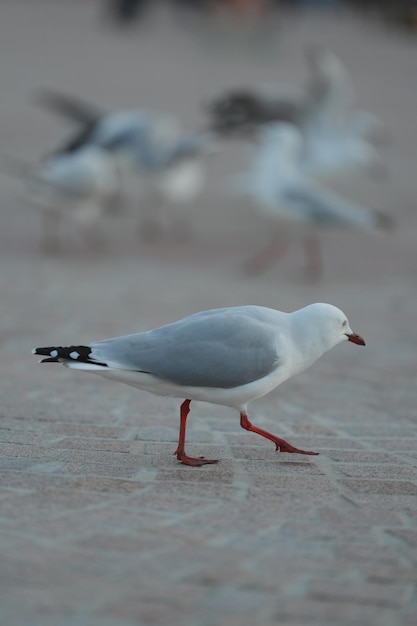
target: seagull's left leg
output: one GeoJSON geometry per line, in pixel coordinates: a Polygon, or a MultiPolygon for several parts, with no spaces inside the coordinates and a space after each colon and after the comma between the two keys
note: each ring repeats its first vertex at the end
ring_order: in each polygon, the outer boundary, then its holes
{"type": "Polygon", "coordinates": [[[180,423],[178,447],[174,454],[176,454],[178,460],[187,465],[200,467],[205,464],[213,464],[218,462],[218,460],[205,459],[204,457],[190,457],[185,454],[185,444],[186,422],[187,417],[189,413],[191,400],[187,399],[182,403],[180,410],[180,423]]]}
{"type": "Polygon", "coordinates": [[[252,425],[248,418],[247,414],[242,412],[240,415],[240,421],[241,427],[247,430],[258,434],[274,442],[276,446],[276,450],[278,450],[281,452],[294,453],[306,455],[318,455],[318,453],[311,451],[306,451],[295,447],[290,444],[283,439],[279,438],[268,432],[262,429],[256,427],[252,425]]]}

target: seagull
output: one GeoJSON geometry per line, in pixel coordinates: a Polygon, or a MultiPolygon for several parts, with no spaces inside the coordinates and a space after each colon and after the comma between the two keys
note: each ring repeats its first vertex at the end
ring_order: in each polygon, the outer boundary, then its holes
{"type": "Polygon", "coordinates": [[[78,126],[77,132],[60,148],[64,153],[88,145],[98,146],[113,155],[120,167],[121,160],[129,162],[135,173],[140,175],[140,184],[144,184],[148,193],[153,199],[153,214],[147,218],[144,233],[154,237],[161,228],[161,214],[167,208],[185,231],[189,208],[202,191],[206,182],[205,165],[205,157],[216,151],[214,133],[206,131],[196,132],[185,132],[180,129],[179,121],[173,115],[163,114],[151,114],[145,111],[120,111],[112,113],[100,112],[94,105],[88,104],[75,97],[49,90],[43,90],[39,97],[40,103],[73,120],[78,126]]]}
{"type": "Polygon", "coordinates": [[[107,151],[117,159],[128,161],[135,170],[152,174],[172,165],[177,155],[181,156],[191,142],[187,136],[182,142],[178,141],[179,124],[175,116],[164,114],[154,114],[141,110],[127,110],[112,112],[107,112],[76,97],[47,89],[42,89],[37,99],[40,104],[70,120],[77,126],[76,131],[60,148],[61,153],[71,152],[85,146],[97,146],[107,151]]]}
{"type": "Polygon", "coordinates": [[[322,230],[337,229],[341,230],[350,229],[363,230],[372,232],[380,229],[385,230],[392,226],[391,219],[383,213],[369,210],[354,204],[331,192],[318,183],[301,168],[300,161],[303,140],[300,131],[293,125],[282,122],[265,125],[259,133],[259,145],[252,168],[248,175],[240,178],[240,189],[247,192],[253,199],[257,208],[269,219],[279,224],[280,231],[268,246],[254,257],[248,264],[248,269],[258,271],[263,269],[274,260],[285,254],[288,236],[301,232],[304,238],[308,260],[308,270],[317,278],[321,272],[321,253],[317,233],[322,230]]]}
{"type": "Polygon", "coordinates": [[[83,145],[96,145],[114,154],[127,153],[139,169],[144,172],[155,172],[171,167],[176,162],[205,152],[207,146],[213,139],[213,135],[206,131],[195,133],[185,133],[180,130],[179,121],[175,116],[167,114],[157,114],[142,110],[130,110],[108,113],[73,96],[43,89],[37,99],[40,103],[78,124],[77,132],[62,146],[62,151],[70,151],[83,145]]]}
{"type": "Polygon", "coordinates": [[[53,153],[36,164],[25,164],[12,161],[9,165],[8,170],[18,175],[24,182],[26,199],[40,210],[43,216],[42,247],[45,251],[55,251],[58,247],[57,227],[61,217],[76,222],[90,239],[90,243],[97,242],[96,234],[97,225],[119,190],[119,179],[112,160],[105,151],[96,146],[86,146],[70,152],[53,153]]]}
{"type": "Polygon", "coordinates": [[[177,134],[177,121],[173,116],[152,114],[141,110],[130,110],[111,112],[103,111],[99,108],[78,98],[51,90],[43,89],[37,99],[40,104],[56,112],[73,122],[76,126],[76,130],[68,140],[61,146],[60,151],[66,153],[90,145],[98,146],[118,158],[126,160],[143,171],[151,171],[160,167],[162,158],[158,148],[177,134]]]}
{"type": "Polygon", "coordinates": [[[70,368],[89,372],[151,392],[158,395],[185,398],[181,405],[179,439],[175,455],[183,464],[193,466],[216,463],[217,460],[187,456],[185,450],[186,422],[192,399],[231,407],[239,410],[241,427],[271,440],[279,451],[307,455],[318,454],[296,448],[284,440],[251,424],[247,412],[248,403],[265,395],[290,378],[308,368],[326,351],[346,340],[358,345],[365,345],[363,338],[352,330],[346,316],[341,310],[330,304],[315,303],[291,313],[254,305],[214,309],[199,312],[180,320],[152,330],[95,342],[88,345],[74,345],[66,347],[40,347],[33,350],[33,354],[45,356],[40,362],[58,362],[70,368]]]}
{"type": "Polygon", "coordinates": [[[257,88],[233,88],[207,103],[205,107],[213,127],[219,131],[228,134],[246,132],[262,124],[277,121],[285,121],[301,126],[306,122],[314,119],[323,124],[334,123],[347,115],[354,104],[354,86],[346,69],[335,54],[322,46],[313,45],[306,48],[305,54],[309,71],[309,83],[304,90],[289,86],[281,87],[266,86],[257,88]]]}
{"type": "Polygon", "coordinates": [[[212,127],[222,134],[229,135],[251,133],[261,125],[270,122],[285,121],[301,127],[311,122],[324,124],[345,117],[353,101],[354,90],[351,79],[341,62],[330,50],[314,45],[306,48],[305,54],[309,72],[309,83],[304,90],[288,86],[282,86],[278,89],[272,85],[255,88],[235,88],[229,90],[210,101],[205,107],[212,127]]]}
{"type": "Polygon", "coordinates": [[[244,88],[230,90],[208,103],[209,126],[222,137],[243,136],[251,138],[261,125],[273,122],[288,122],[298,127],[304,137],[302,164],[306,171],[325,180],[363,171],[375,176],[387,175],[386,165],[375,144],[385,135],[382,123],[374,114],[354,109],[355,91],[353,82],[346,68],[334,53],[320,46],[311,46],[305,51],[310,73],[309,86],[304,90],[282,90],[278,93],[270,88],[256,89],[244,88]]]}

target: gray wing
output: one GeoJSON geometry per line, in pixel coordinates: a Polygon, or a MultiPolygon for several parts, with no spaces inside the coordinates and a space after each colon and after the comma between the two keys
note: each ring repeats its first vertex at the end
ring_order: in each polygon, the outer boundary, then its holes
{"type": "Polygon", "coordinates": [[[276,366],[278,359],[274,343],[275,336],[273,326],[244,312],[232,312],[228,308],[194,315],[174,323],[147,332],[99,342],[92,344],[91,358],[106,363],[111,367],[145,372],[178,385],[230,388],[246,384],[259,379],[270,373],[276,366]]]}
{"type": "Polygon", "coordinates": [[[282,192],[282,199],[290,206],[294,216],[298,215],[300,219],[320,227],[344,226],[348,227],[365,228],[370,228],[376,226],[376,219],[373,212],[345,201],[334,194],[328,192],[314,185],[308,186],[306,185],[294,186],[289,187],[282,192]]]}

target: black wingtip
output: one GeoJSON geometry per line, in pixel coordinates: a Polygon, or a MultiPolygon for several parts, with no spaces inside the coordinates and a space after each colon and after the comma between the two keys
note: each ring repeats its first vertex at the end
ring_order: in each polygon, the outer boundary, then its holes
{"type": "Polygon", "coordinates": [[[32,354],[37,355],[46,356],[46,358],[39,360],[39,363],[53,362],[60,363],[59,356],[59,349],[55,347],[40,347],[32,349],[32,354]]]}
{"type": "Polygon", "coordinates": [[[37,355],[46,355],[50,356],[51,351],[55,349],[54,347],[38,347],[40,348],[36,348],[32,349],[32,354],[37,355]]]}
{"type": "Polygon", "coordinates": [[[96,365],[107,366],[107,363],[96,361],[90,358],[92,350],[90,346],[81,345],[61,347],[61,346],[40,347],[32,349],[32,354],[48,357],[41,360],[40,363],[51,362],[55,362],[60,363],[65,362],[76,361],[84,363],[91,363],[96,365]]]}
{"type": "Polygon", "coordinates": [[[59,362],[57,349],[53,347],[46,347],[42,348],[36,348],[32,349],[32,354],[37,355],[47,356],[47,358],[42,359],[38,362],[40,363],[49,362],[59,362]],[[53,356],[51,356],[51,352],[52,353],[52,355],[54,350],[56,354],[53,356]]]}
{"type": "Polygon", "coordinates": [[[55,360],[61,359],[72,360],[77,360],[84,361],[89,360],[89,356],[91,353],[91,347],[79,345],[77,346],[71,345],[73,346],[61,346],[39,347],[32,350],[32,354],[50,357],[55,360]]]}

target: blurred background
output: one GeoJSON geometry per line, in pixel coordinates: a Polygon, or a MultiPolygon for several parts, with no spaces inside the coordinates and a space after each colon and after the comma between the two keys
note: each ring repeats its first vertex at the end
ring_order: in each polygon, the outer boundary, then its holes
{"type": "MultiPolygon", "coordinates": [[[[43,231],[61,261],[64,256],[69,264],[77,257],[91,254],[91,232],[103,255],[134,254],[139,259],[162,258],[168,245],[173,258],[193,254],[194,247],[216,260],[220,247],[228,268],[262,244],[271,226],[244,196],[234,193],[234,179],[250,168],[256,145],[256,132],[250,137],[218,133],[201,158],[202,179],[188,200],[177,200],[178,224],[163,192],[155,187],[155,172],[139,168],[118,167],[108,195],[118,196],[97,220],[81,218],[90,228],[78,228],[72,201],[64,189],[59,199],[49,197],[61,192],[32,180],[33,170],[40,176],[47,156],[70,143],[80,130],[80,120],[42,103],[42,89],[65,94],[93,106],[93,115],[131,111],[157,117],[152,123],[170,148],[173,140],[204,131],[211,122],[208,105],[232,89],[289,91],[301,100],[311,80],[307,48],[318,44],[337,56],[346,70],[354,90],[349,107],[374,114],[382,130],[377,150],[386,171],[381,175],[371,175],[360,167],[327,181],[350,201],[397,216],[401,226],[414,219],[414,123],[415,87],[413,76],[415,45],[415,2],[351,2],[339,0],[257,1],[148,1],[144,0],[25,2],[1,2],[2,97],[1,104],[3,176],[2,180],[1,251],[33,256],[42,263],[43,231]],[[161,245],[152,220],[160,211],[176,233],[161,245]],[[61,224],[43,225],[46,205],[60,205],[61,224]]],[[[364,255],[370,246],[385,259],[391,257],[392,241],[377,242],[366,237],[364,255]]],[[[335,246],[346,268],[353,262],[351,247],[360,234],[335,246]]],[[[335,239],[330,238],[327,250],[330,259],[335,239]]]]}
{"type": "MultiPolygon", "coordinates": [[[[413,120],[415,90],[413,80],[415,11],[413,2],[287,1],[147,1],[143,0],[27,2],[1,2],[2,95],[1,102],[3,173],[2,181],[1,242],[2,252],[32,254],[40,261],[38,249],[42,242],[42,202],[38,197],[52,192],[27,186],[28,168],[37,164],[77,136],[79,121],[47,107],[40,96],[44,89],[71,96],[92,105],[100,114],[134,110],[161,117],[176,137],[201,132],[209,124],[208,104],[231,89],[291,90],[302,94],[311,80],[306,49],[319,44],[337,56],[347,71],[355,92],[351,106],[374,114],[383,128],[383,145],[377,147],[387,173],[379,178],[357,170],[353,176],[337,176],[338,190],[351,201],[413,219],[414,164],[410,157],[414,149],[413,120]]],[[[248,200],[233,193],[233,177],[250,167],[256,137],[217,136],[203,158],[204,176],[177,229],[189,243],[176,247],[175,254],[184,255],[203,245],[208,256],[216,258],[219,246],[224,254],[243,256],[265,240],[265,224],[248,200]],[[250,237],[244,245],[242,237],[250,237]]],[[[107,255],[119,253],[157,256],[164,253],[160,246],[150,246],[146,234],[148,214],[157,212],[161,201],[140,168],[124,168],[120,185],[123,197],[90,230],[100,230],[107,255]]],[[[74,209],[68,208],[64,214],[56,247],[70,264],[74,256],[89,254],[89,246],[72,220],[74,209]]],[[[390,255],[391,242],[377,243],[368,244],[390,255]]],[[[346,237],[349,253],[353,239],[346,237]]],[[[56,204],[66,204],[62,196],[56,204]]]]}

